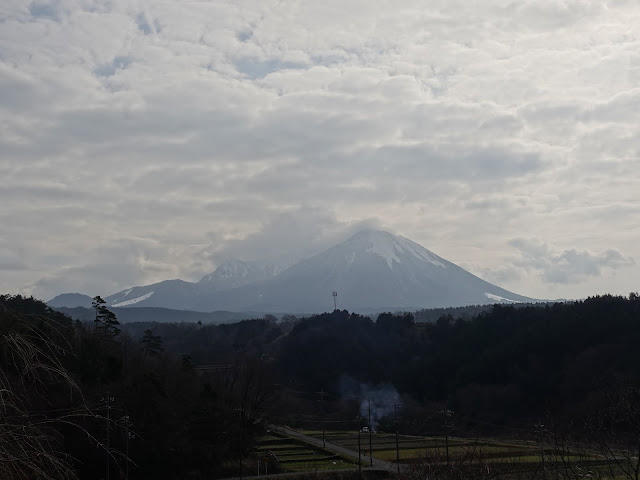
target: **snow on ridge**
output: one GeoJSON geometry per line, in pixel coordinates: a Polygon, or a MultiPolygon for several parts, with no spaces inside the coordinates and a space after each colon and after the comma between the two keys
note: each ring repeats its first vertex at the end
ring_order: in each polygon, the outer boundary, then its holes
{"type": "Polygon", "coordinates": [[[401,242],[401,244],[404,250],[416,257],[439,267],[446,268],[444,264],[437,259],[434,255],[423,247],[401,236],[396,238],[401,242]]]}
{"type": "Polygon", "coordinates": [[[131,305],[135,304],[147,299],[153,295],[155,291],[152,291],[148,293],[136,298],[122,302],[117,303],[110,305],[113,307],[119,307],[131,305]]]}
{"type": "Polygon", "coordinates": [[[209,282],[211,281],[213,277],[213,273],[210,273],[206,275],[198,282],[209,282]]]}
{"type": "Polygon", "coordinates": [[[125,291],[121,298],[124,298],[130,294],[133,289],[133,288],[130,289],[125,291]]]}
{"type": "Polygon", "coordinates": [[[393,262],[400,264],[401,261],[398,255],[403,254],[408,254],[420,260],[425,261],[439,267],[446,268],[445,264],[441,262],[439,258],[420,245],[413,242],[401,236],[396,236],[383,232],[373,232],[373,235],[368,235],[367,240],[371,245],[366,251],[377,255],[383,258],[387,263],[390,269],[393,269],[393,262]]]}
{"type": "Polygon", "coordinates": [[[515,300],[513,300],[503,297],[493,294],[486,292],[485,291],[485,296],[492,300],[501,301],[512,303],[522,303],[522,302],[515,300]]]}
{"type": "Polygon", "coordinates": [[[267,263],[263,264],[258,262],[237,260],[230,260],[218,265],[213,272],[203,276],[198,283],[214,282],[221,279],[226,281],[231,280],[250,281],[262,278],[266,279],[275,276],[287,268],[287,266],[267,263]]]}
{"type": "Polygon", "coordinates": [[[395,252],[395,250],[398,246],[392,236],[391,242],[388,239],[378,235],[374,235],[369,238],[371,245],[366,251],[382,257],[387,263],[390,269],[393,269],[393,261],[401,263],[395,252]]]}
{"type": "Polygon", "coordinates": [[[246,278],[248,274],[248,268],[244,265],[242,269],[236,264],[232,265],[226,265],[220,268],[219,272],[219,276],[226,279],[239,277],[240,278],[246,278]]]}

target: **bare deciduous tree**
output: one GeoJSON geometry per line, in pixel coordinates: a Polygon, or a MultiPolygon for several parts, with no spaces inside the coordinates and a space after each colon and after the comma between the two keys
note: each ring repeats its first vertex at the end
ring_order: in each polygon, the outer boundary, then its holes
{"type": "Polygon", "coordinates": [[[61,359],[72,351],[69,339],[73,328],[69,325],[62,325],[49,316],[18,313],[5,306],[6,297],[2,297],[0,303],[0,478],[15,479],[73,479],[75,475],[71,467],[73,461],[61,448],[62,443],[59,429],[62,425],[71,424],[78,426],[78,418],[90,414],[83,401],[80,390],[63,365],[61,359]],[[46,397],[53,384],[58,393],[62,388],[73,401],[73,407],[60,409],[35,409],[35,403],[40,407],[49,405],[46,397]]]}

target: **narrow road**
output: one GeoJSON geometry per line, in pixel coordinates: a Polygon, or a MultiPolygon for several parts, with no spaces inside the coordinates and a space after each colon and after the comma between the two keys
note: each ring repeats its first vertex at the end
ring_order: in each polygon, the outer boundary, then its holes
{"type": "MultiPolygon", "coordinates": [[[[306,435],[285,427],[272,425],[269,427],[275,431],[276,431],[301,440],[307,443],[354,459],[357,461],[359,457],[358,452],[346,448],[326,441],[324,447],[322,440],[306,435]]],[[[389,471],[395,471],[396,467],[393,463],[380,460],[373,458],[373,467],[368,466],[370,457],[364,455],[360,457],[363,462],[363,469],[369,469],[389,471]]]]}

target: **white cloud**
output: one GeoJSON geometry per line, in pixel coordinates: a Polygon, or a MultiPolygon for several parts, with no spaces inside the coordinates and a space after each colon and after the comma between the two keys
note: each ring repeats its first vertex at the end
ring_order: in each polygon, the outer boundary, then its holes
{"type": "Polygon", "coordinates": [[[0,7],[0,211],[4,238],[0,267],[19,266],[1,288],[45,296],[91,284],[104,293],[138,283],[178,276],[191,280],[213,268],[220,255],[248,256],[264,241],[261,253],[277,257],[283,245],[297,256],[341,238],[352,226],[372,221],[415,240],[448,259],[505,280],[519,278],[519,294],[545,296],[551,283],[563,295],[584,296],[609,287],[604,277],[618,271],[615,289],[636,290],[634,267],[621,268],[622,260],[591,252],[617,251],[623,259],[638,257],[637,194],[640,166],[639,140],[640,8],[635,1],[565,0],[491,1],[311,2],[138,2],[67,0],[25,2],[9,0],[0,7]],[[505,246],[512,238],[539,238],[554,245],[546,266],[527,270],[505,246]],[[154,258],[142,267],[136,258],[154,258]]]}

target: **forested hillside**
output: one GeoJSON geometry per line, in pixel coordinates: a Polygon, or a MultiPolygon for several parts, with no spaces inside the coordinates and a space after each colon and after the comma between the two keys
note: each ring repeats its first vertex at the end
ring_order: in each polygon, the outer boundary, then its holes
{"type": "Polygon", "coordinates": [[[576,430],[617,427],[617,439],[640,434],[640,297],[632,293],[629,298],[604,296],[573,303],[523,307],[496,306],[467,321],[444,315],[434,323],[416,323],[411,314],[381,314],[376,320],[343,310],[301,319],[292,316],[263,318],[216,326],[187,323],[137,323],[122,325],[97,307],[99,322],[75,322],[31,298],[0,296],[0,336],[3,400],[0,409],[0,477],[14,478],[92,478],[110,468],[115,477],[129,469],[129,478],[213,478],[236,474],[239,459],[250,452],[254,437],[270,422],[319,427],[329,421],[334,428],[352,429],[364,402],[370,400],[379,407],[379,428],[393,428],[391,403],[402,406],[399,428],[405,433],[437,434],[441,428],[441,409],[455,411],[457,432],[491,433],[526,432],[543,418],[576,430]],[[10,460],[18,449],[28,453],[25,461],[10,460]]]}
{"type": "Polygon", "coordinates": [[[497,305],[468,321],[444,315],[434,323],[415,323],[411,315],[381,314],[376,320],[344,311],[338,311],[299,320],[288,317],[285,322],[276,322],[274,318],[250,320],[230,325],[214,326],[138,324],[126,328],[150,328],[164,338],[167,348],[176,352],[189,352],[196,363],[220,363],[240,353],[262,358],[272,371],[279,384],[304,392],[326,391],[338,399],[343,392],[345,379],[368,385],[389,384],[419,404],[446,405],[469,417],[509,424],[526,424],[551,412],[562,416],[590,410],[596,400],[629,384],[636,384],[640,378],[640,300],[635,293],[628,298],[611,296],[594,297],[578,302],[522,307],[497,305]]]}

